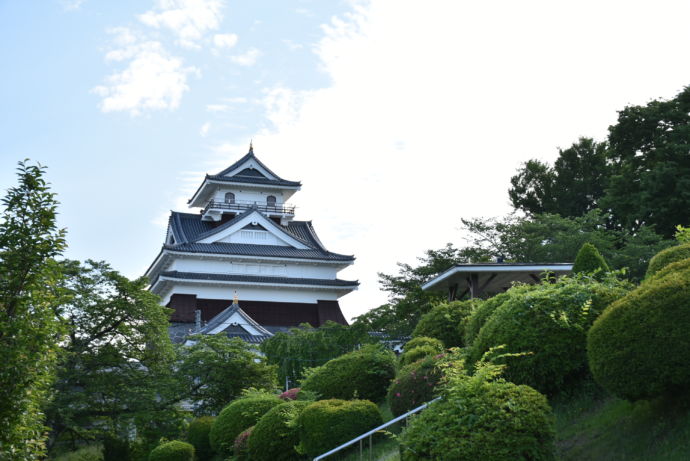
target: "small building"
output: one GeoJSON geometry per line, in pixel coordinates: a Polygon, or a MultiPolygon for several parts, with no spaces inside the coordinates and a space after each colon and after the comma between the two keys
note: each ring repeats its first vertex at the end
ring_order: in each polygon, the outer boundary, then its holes
{"type": "Polygon", "coordinates": [[[526,263],[479,263],[475,264],[457,264],[422,285],[422,290],[448,293],[446,298],[450,301],[462,299],[466,296],[473,298],[501,293],[510,288],[514,282],[529,283],[539,283],[544,273],[551,273],[557,276],[568,274],[572,271],[573,263],[550,263],[546,264],[526,263]]]}
{"type": "Polygon", "coordinates": [[[301,182],[282,179],[258,159],[250,145],[249,152],[232,165],[214,175],[207,175],[188,203],[190,208],[201,209],[193,213],[171,212],[165,243],[146,273],[151,283],[150,290],[161,297],[162,303],[174,310],[171,319],[176,330],[188,333],[194,330],[196,311],[200,311],[201,322],[209,322],[231,305],[233,292],[240,292],[242,299],[242,312],[267,331],[278,331],[304,323],[317,327],[329,320],[347,325],[337,300],[358,287],[358,282],[338,278],[338,272],[354,263],[354,256],[329,252],[317,235],[311,221],[294,220],[295,207],[287,202],[301,187],[301,182]]]}

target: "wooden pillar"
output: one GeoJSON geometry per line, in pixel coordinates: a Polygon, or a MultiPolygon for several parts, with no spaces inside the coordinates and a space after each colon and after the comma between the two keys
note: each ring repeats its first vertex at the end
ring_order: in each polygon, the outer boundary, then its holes
{"type": "Polygon", "coordinates": [[[448,300],[450,302],[455,300],[457,295],[458,284],[457,283],[450,286],[449,285],[448,300]]]}

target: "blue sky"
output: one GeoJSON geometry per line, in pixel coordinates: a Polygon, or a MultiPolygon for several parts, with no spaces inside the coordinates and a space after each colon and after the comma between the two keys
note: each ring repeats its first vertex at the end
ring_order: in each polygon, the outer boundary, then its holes
{"type": "Polygon", "coordinates": [[[105,260],[130,277],[141,275],[161,247],[169,209],[184,210],[185,203],[206,172],[217,172],[244,154],[252,137],[257,155],[282,177],[303,181],[303,190],[293,197],[299,219],[311,219],[329,249],[358,256],[356,264],[341,275],[362,281],[361,289],[341,300],[346,316],[351,317],[386,301],[376,283],[378,271],[393,272],[397,261],[411,262],[426,249],[463,241],[459,226],[461,217],[501,215],[509,211],[507,192],[509,177],[528,158],[554,159],[557,151],[585,134],[602,140],[621,107],[673,95],[690,83],[688,3],[679,1],[482,2],[381,0],[319,1],[141,0],[137,1],[55,0],[40,2],[0,0],[0,190],[15,183],[14,166],[25,157],[48,165],[48,177],[60,198],[60,224],[68,228],[69,258],[105,260]]]}

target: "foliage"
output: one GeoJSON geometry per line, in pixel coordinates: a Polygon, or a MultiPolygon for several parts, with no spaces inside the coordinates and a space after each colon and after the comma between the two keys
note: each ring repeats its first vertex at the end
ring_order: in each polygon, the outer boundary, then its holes
{"type": "Polygon", "coordinates": [[[403,349],[404,351],[408,351],[417,347],[426,345],[430,346],[439,353],[442,353],[445,349],[444,345],[439,339],[428,337],[422,336],[418,336],[413,338],[409,341],[404,344],[403,349]]]}
{"type": "Polygon", "coordinates": [[[54,461],[103,461],[103,452],[102,447],[96,445],[92,445],[73,450],[75,451],[68,452],[54,458],[54,461]]]}
{"type": "Polygon", "coordinates": [[[249,461],[248,443],[255,426],[251,426],[239,434],[235,439],[233,443],[233,461],[249,461]]]}
{"type": "Polygon", "coordinates": [[[379,345],[367,345],[356,351],[350,352],[328,362],[322,366],[310,370],[306,375],[301,387],[305,391],[315,392],[325,399],[334,398],[349,399],[354,397],[366,399],[376,402],[381,401],[385,395],[388,384],[395,375],[395,354],[379,345]]]}
{"type": "Polygon", "coordinates": [[[400,364],[402,366],[408,365],[424,358],[429,357],[433,357],[443,352],[438,352],[438,349],[430,345],[421,345],[404,352],[399,358],[400,364]]]}
{"type": "Polygon", "coordinates": [[[690,244],[682,244],[684,245],[675,246],[665,249],[654,256],[651,260],[648,267],[646,277],[650,277],[663,268],[672,263],[684,260],[685,259],[690,258],[690,244]]]}
{"type": "Polygon", "coordinates": [[[229,402],[238,397],[243,389],[252,387],[269,391],[276,387],[276,367],[269,364],[252,349],[250,345],[238,338],[229,338],[223,335],[201,335],[194,338],[195,345],[180,348],[179,355],[178,374],[184,385],[187,397],[199,403],[195,410],[196,414],[216,414],[229,402]]]}
{"type": "Polygon", "coordinates": [[[300,401],[290,401],[274,407],[265,414],[257,423],[248,442],[250,459],[279,461],[298,460],[303,458],[297,452],[295,448],[299,443],[299,434],[297,424],[297,420],[300,414],[312,402],[300,401]]]}
{"type": "Polygon", "coordinates": [[[572,270],[573,273],[592,273],[599,271],[608,272],[610,269],[606,261],[593,244],[585,243],[578,252],[572,270]]]}
{"type": "Polygon", "coordinates": [[[126,439],[113,434],[106,434],[103,438],[103,453],[104,461],[130,461],[132,452],[129,441],[126,439]]]}
{"type": "Polygon", "coordinates": [[[195,449],[191,444],[181,441],[175,440],[169,442],[163,443],[152,450],[149,456],[149,461],[194,461],[195,449]]]}
{"type": "Polygon", "coordinates": [[[173,406],[176,401],[173,371],[174,354],[167,331],[169,310],[159,304],[159,298],[147,290],[149,282],[145,277],[130,281],[103,262],[86,261],[83,265],[75,261],[64,261],[63,268],[66,277],[63,287],[70,295],[70,301],[62,306],[60,312],[68,333],[62,344],[63,353],[58,368],[58,377],[54,387],[55,397],[47,409],[48,421],[56,438],[64,434],[77,439],[86,440],[102,438],[106,432],[127,433],[132,423],[137,424],[138,433],[149,444],[157,443],[161,436],[174,437],[179,436],[182,418],[173,406]]]}
{"type": "Polygon", "coordinates": [[[209,434],[215,418],[211,416],[202,416],[193,420],[190,424],[187,431],[187,441],[195,447],[196,461],[208,461],[213,457],[213,452],[210,443],[209,434]]]}
{"type": "Polygon", "coordinates": [[[651,277],[645,279],[645,283],[646,282],[662,278],[669,274],[679,272],[690,271],[690,258],[686,258],[675,262],[672,262],[654,273],[651,277]]]}
{"type": "Polygon", "coordinates": [[[676,227],[676,231],[674,235],[675,239],[681,244],[686,244],[690,243],[690,228],[682,226],[683,225],[677,225],[676,227]]]}
{"type": "Polygon", "coordinates": [[[690,145],[690,86],[685,88],[671,100],[654,100],[643,106],[629,106],[620,111],[617,123],[609,128],[609,141],[608,162],[612,167],[611,178],[607,185],[606,195],[600,200],[600,207],[611,210],[613,221],[618,227],[634,231],[642,226],[654,226],[657,232],[666,238],[672,238],[678,224],[686,225],[690,224],[690,145]]]}
{"type": "Polygon", "coordinates": [[[554,460],[554,433],[552,413],[545,397],[530,387],[507,382],[499,377],[504,367],[481,361],[473,377],[467,374],[461,360],[452,355],[446,357],[445,375],[447,380],[442,392],[442,399],[431,404],[429,408],[413,417],[408,427],[402,434],[401,449],[403,460],[433,459],[438,460],[490,460],[494,461],[509,460],[554,460]]]}
{"type": "Polygon", "coordinates": [[[509,195],[513,208],[521,210],[531,216],[547,213],[568,217],[579,217],[596,208],[599,200],[604,194],[610,170],[606,160],[607,144],[595,142],[592,138],[581,138],[566,150],[559,149],[559,155],[553,167],[536,160],[528,160],[512,179],[509,195]]]}
{"type": "Polygon", "coordinates": [[[311,404],[303,410],[298,419],[298,425],[300,444],[300,451],[312,457],[322,454],[383,423],[378,407],[372,402],[364,400],[343,400],[332,399],[318,401],[311,404]]]}
{"type": "Polygon", "coordinates": [[[297,400],[299,394],[301,390],[302,389],[298,387],[296,388],[292,388],[287,390],[279,395],[279,397],[283,400],[288,401],[297,400]]]}
{"type": "Polygon", "coordinates": [[[360,344],[371,341],[366,328],[361,324],[350,326],[341,325],[328,320],[324,325],[318,328],[314,328],[307,324],[303,324],[298,328],[292,328],[289,333],[279,332],[261,344],[261,350],[266,356],[268,363],[278,366],[278,378],[280,383],[284,383],[287,376],[291,383],[295,383],[303,377],[304,369],[321,365],[332,359],[355,349],[360,344]]]}
{"type": "Polygon", "coordinates": [[[276,396],[261,396],[259,397],[248,397],[238,399],[232,402],[222,410],[214,422],[211,429],[209,437],[212,448],[216,453],[224,455],[230,455],[235,438],[243,431],[249,427],[255,425],[258,421],[267,411],[284,402],[276,396]]]}
{"type": "Polygon", "coordinates": [[[498,307],[510,297],[510,294],[506,293],[502,293],[482,301],[477,300],[474,309],[465,323],[465,333],[464,331],[465,342],[468,347],[472,345],[480,330],[484,325],[488,319],[498,307]]]}
{"type": "Polygon", "coordinates": [[[436,338],[443,342],[446,348],[461,346],[465,346],[464,335],[464,323],[471,313],[474,307],[474,300],[441,303],[437,305],[421,317],[413,332],[413,337],[417,337],[422,336],[436,338]]]}
{"type": "Polygon", "coordinates": [[[43,425],[44,416],[41,408],[47,400],[49,387],[54,377],[54,367],[58,352],[58,342],[61,338],[60,324],[55,314],[56,307],[62,302],[63,294],[57,287],[62,276],[53,258],[59,256],[65,247],[64,230],[59,230],[56,225],[57,202],[44,177],[45,168],[20,162],[17,169],[19,185],[9,188],[2,202],[4,209],[0,218],[0,350],[2,354],[0,365],[0,458],[8,461],[41,459],[45,451],[45,429],[43,425]]]}
{"type": "Polygon", "coordinates": [[[586,343],[586,331],[606,306],[626,293],[629,284],[617,280],[612,274],[599,281],[582,274],[570,277],[562,277],[553,283],[546,281],[536,286],[517,286],[510,289],[508,298],[495,311],[481,329],[471,349],[470,356],[473,362],[479,360],[490,349],[500,345],[506,345],[506,351],[513,353],[530,353],[525,356],[507,358],[508,367],[505,374],[506,379],[518,384],[527,384],[544,393],[554,394],[567,388],[573,380],[587,372],[586,343]]]}
{"type": "Polygon", "coordinates": [[[426,357],[426,358],[403,367],[398,373],[388,389],[387,400],[390,409],[394,416],[398,416],[407,412],[426,402],[431,401],[437,392],[437,386],[442,375],[441,371],[437,364],[439,358],[433,357],[426,357]]]}
{"type": "Polygon", "coordinates": [[[690,338],[687,333],[690,328],[690,271],[668,273],[662,278],[653,278],[610,306],[594,324],[589,332],[587,344],[590,369],[597,382],[614,395],[631,400],[643,399],[677,392],[686,392],[690,383],[690,369],[687,365],[687,359],[690,354],[690,338]]]}

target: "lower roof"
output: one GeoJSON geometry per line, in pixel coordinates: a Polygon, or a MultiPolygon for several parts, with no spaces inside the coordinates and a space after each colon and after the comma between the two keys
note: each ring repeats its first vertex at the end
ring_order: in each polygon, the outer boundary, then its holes
{"type": "Polygon", "coordinates": [[[359,281],[350,281],[339,279],[322,279],[263,276],[232,274],[202,273],[170,271],[160,273],[153,285],[163,278],[185,280],[219,281],[228,282],[244,282],[269,284],[292,285],[326,286],[330,287],[355,287],[359,285],[359,281]]]}

